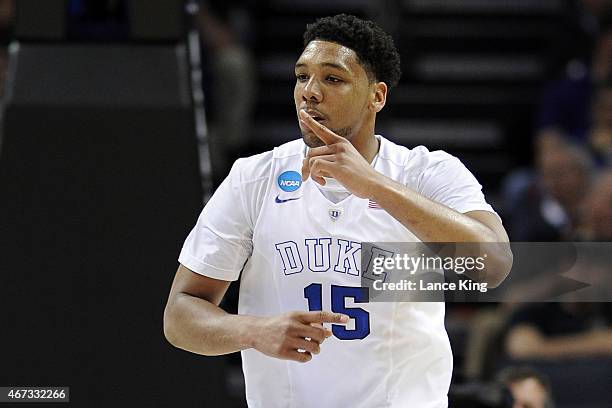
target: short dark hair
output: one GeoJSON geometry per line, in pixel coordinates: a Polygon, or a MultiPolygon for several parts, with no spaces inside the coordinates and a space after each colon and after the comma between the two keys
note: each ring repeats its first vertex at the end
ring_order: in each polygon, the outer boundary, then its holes
{"type": "Polygon", "coordinates": [[[360,19],[353,15],[339,14],[334,16],[321,18],[308,25],[304,35],[304,49],[312,40],[320,40],[333,42],[351,49],[356,53],[358,60],[364,67],[370,80],[384,81],[390,88],[396,86],[401,76],[400,58],[391,36],[386,33],[374,22],[360,19]]]}

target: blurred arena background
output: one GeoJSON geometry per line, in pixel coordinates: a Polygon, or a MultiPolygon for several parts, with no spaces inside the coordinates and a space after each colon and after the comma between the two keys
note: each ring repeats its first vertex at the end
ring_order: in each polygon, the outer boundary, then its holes
{"type": "MultiPolygon", "coordinates": [[[[237,157],[258,153],[300,136],[292,99],[294,63],[301,50],[304,27],[318,17],[343,12],[373,19],[393,35],[402,57],[403,77],[379,117],[377,132],[407,147],[421,144],[457,155],[475,175],[515,241],[612,241],[612,0],[308,0],[167,1],[123,0],[0,0],[0,89],[2,93],[0,159],[0,386],[70,385],[72,402],[78,406],[106,406],[122,401],[138,406],[244,407],[244,389],[239,355],[205,358],[174,349],[163,339],[162,316],[181,245],[202,207],[237,157]]],[[[612,407],[612,303],[548,304],[451,304],[447,305],[447,326],[455,360],[450,407],[505,407],[504,387],[518,398],[534,398],[531,407],[592,408],[612,407]]],[[[235,312],[237,289],[232,287],[223,306],[235,312]]]]}

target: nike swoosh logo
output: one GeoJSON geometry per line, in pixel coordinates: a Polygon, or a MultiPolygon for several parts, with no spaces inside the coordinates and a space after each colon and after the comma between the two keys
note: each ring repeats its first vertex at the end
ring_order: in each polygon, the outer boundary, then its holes
{"type": "Polygon", "coordinates": [[[280,199],[278,195],[277,196],[275,199],[275,202],[281,204],[279,203],[284,203],[286,202],[300,199],[301,197],[292,198],[284,199],[280,199]]]}

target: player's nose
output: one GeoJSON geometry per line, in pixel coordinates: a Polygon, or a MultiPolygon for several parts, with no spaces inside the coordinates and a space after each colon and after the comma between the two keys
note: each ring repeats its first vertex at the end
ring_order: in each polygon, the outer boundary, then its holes
{"type": "Polygon", "coordinates": [[[321,90],[317,80],[313,77],[311,77],[304,87],[302,92],[302,96],[305,101],[312,101],[321,102],[322,96],[321,90]]]}

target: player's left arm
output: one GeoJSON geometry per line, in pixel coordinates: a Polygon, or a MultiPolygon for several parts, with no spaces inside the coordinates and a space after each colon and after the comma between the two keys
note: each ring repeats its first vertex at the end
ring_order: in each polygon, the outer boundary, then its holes
{"type": "MultiPolygon", "coordinates": [[[[367,183],[371,186],[369,198],[376,202],[391,215],[417,236],[423,242],[487,243],[485,247],[487,256],[486,271],[483,277],[469,276],[475,279],[487,282],[490,287],[496,287],[505,279],[511,269],[513,258],[510,248],[508,236],[498,217],[492,212],[480,210],[461,213],[428,198],[407,187],[388,178],[372,169],[372,179],[367,183]]],[[[479,252],[461,255],[477,257],[484,255],[479,252]]],[[[465,246],[469,250],[480,251],[477,246],[465,246]]]]}
{"type": "MultiPolygon", "coordinates": [[[[373,200],[424,242],[455,242],[490,243],[487,247],[487,273],[480,280],[488,283],[490,287],[495,287],[503,281],[511,269],[513,258],[507,234],[499,219],[494,213],[486,211],[473,211],[461,213],[430,199],[374,170],[348,140],[336,134],[317,122],[304,112],[300,112],[300,120],[314,132],[327,145],[310,149],[302,169],[302,178],[312,177],[317,183],[324,184],[323,176],[332,177],[342,184],[353,194],[359,197],[373,200]]],[[[472,254],[477,257],[482,254],[472,254]]]]}

